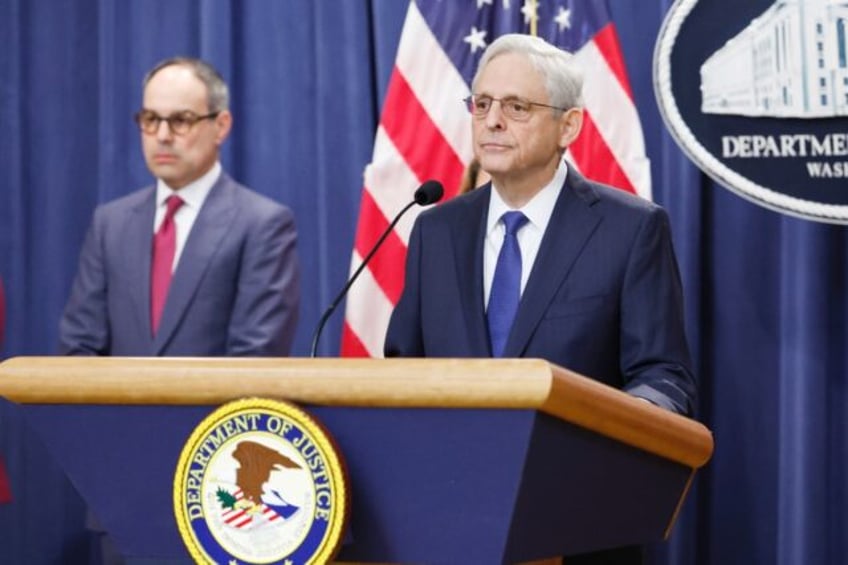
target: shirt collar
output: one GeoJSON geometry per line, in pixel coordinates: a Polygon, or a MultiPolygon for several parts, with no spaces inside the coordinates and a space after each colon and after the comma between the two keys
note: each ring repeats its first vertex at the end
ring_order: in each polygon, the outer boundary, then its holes
{"type": "Polygon", "coordinates": [[[199,209],[212,187],[221,175],[222,169],[219,161],[217,161],[209,171],[199,178],[178,190],[174,190],[170,187],[161,179],[157,179],[156,192],[156,199],[157,207],[162,206],[169,197],[176,194],[183,200],[185,205],[195,209],[199,209]]]}
{"type": "MultiPolygon", "coordinates": [[[[550,219],[556,202],[560,194],[568,172],[567,162],[563,158],[550,182],[546,185],[523,207],[519,209],[528,219],[529,223],[544,231],[550,219]]],[[[505,212],[513,210],[503,200],[493,184],[490,193],[489,213],[487,221],[486,234],[490,234],[498,225],[501,217],[505,212]]]]}

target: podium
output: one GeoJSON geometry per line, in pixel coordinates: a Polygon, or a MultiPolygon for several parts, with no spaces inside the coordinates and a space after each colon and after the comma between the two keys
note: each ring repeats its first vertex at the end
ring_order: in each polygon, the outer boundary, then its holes
{"type": "Polygon", "coordinates": [[[668,536],[696,472],[712,456],[713,438],[704,426],[555,365],[537,359],[275,359],[19,357],[0,363],[0,395],[19,409],[121,554],[129,561],[151,559],[188,563],[190,557],[178,534],[172,503],[173,479],[180,451],[196,425],[218,405],[243,397],[276,398],[296,403],[318,418],[334,438],[347,466],[351,492],[351,518],[339,561],[426,563],[512,563],[661,540],[668,536]]]}

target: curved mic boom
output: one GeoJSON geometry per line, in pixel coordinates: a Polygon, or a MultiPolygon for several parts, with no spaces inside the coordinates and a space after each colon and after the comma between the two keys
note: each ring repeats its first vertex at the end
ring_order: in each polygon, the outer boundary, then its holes
{"type": "Polygon", "coordinates": [[[442,183],[434,180],[427,180],[415,191],[413,201],[406,205],[396,216],[365,257],[357,269],[344,286],[337,296],[323,314],[317,326],[313,336],[310,357],[316,357],[318,342],[324,326],[341,301],[346,295],[353,283],[393,229],[402,216],[414,205],[424,206],[436,203],[442,198],[444,191],[442,183]]]}

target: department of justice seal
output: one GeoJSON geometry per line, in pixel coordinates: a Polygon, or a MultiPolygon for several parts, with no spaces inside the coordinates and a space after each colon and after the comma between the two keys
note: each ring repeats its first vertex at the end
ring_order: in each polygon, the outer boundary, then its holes
{"type": "Polygon", "coordinates": [[[174,484],[174,508],[180,535],[197,563],[297,565],[329,562],[339,549],[349,510],[348,493],[344,465],[330,438],[319,424],[303,410],[284,402],[262,399],[242,399],[223,405],[203,420],[185,444],[178,463],[174,484]]]}
{"type": "Polygon", "coordinates": [[[848,224],[848,27],[848,3],[841,0],[676,0],[669,10],[658,36],[654,57],[654,85],[660,112],[673,137],[690,158],[706,173],[737,194],[767,208],[790,215],[821,222],[848,224]]]}

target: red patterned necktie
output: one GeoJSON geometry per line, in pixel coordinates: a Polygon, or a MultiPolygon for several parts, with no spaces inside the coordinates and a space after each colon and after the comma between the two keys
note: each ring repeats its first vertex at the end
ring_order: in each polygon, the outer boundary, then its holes
{"type": "Polygon", "coordinates": [[[151,277],[151,326],[153,334],[156,334],[166,300],[171,279],[176,246],[176,226],[173,219],[174,215],[184,202],[177,196],[173,195],[168,198],[165,216],[153,239],[151,277]]]}

